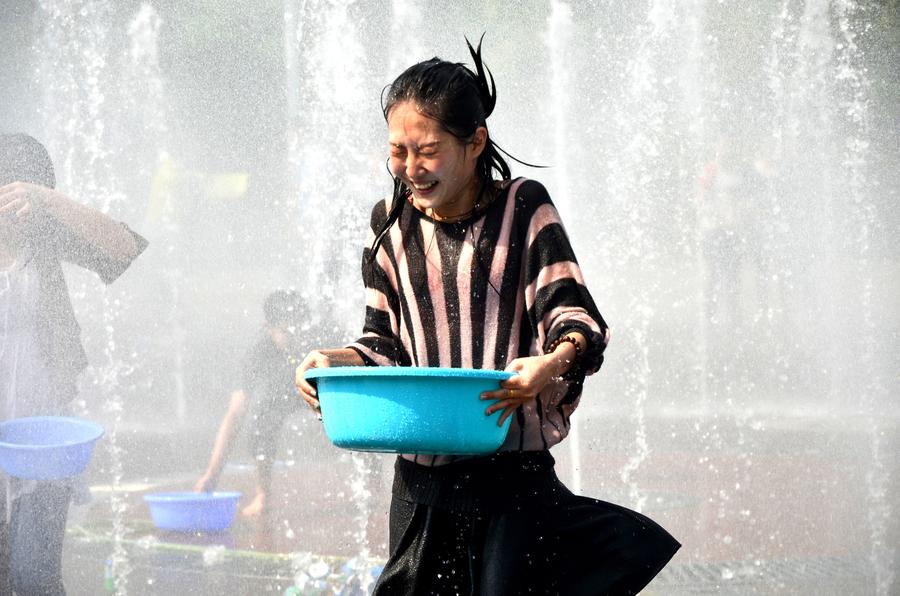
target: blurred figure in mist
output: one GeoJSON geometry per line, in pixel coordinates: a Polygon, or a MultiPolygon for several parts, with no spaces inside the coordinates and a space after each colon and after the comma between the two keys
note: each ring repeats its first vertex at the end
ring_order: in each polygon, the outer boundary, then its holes
{"type": "Polygon", "coordinates": [[[747,198],[744,194],[745,175],[743,162],[735,139],[724,137],[717,144],[714,158],[705,165],[699,177],[698,209],[698,223],[700,234],[700,248],[704,266],[704,310],[707,329],[707,348],[714,374],[722,373],[722,367],[727,367],[738,348],[735,344],[742,324],[742,273],[744,264],[746,239],[741,219],[747,198]]]}
{"type": "MultiPolygon", "coordinates": [[[[108,285],[117,279],[146,247],[147,242],[127,226],[54,190],[55,174],[48,152],[38,141],[24,134],[0,134],[0,419],[45,415],[66,415],[76,394],[76,378],[88,365],[61,264],[67,262],[94,272],[108,285]]],[[[1,473],[3,487],[0,494],[0,594],[14,592],[20,596],[43,594],[64,594],[61,561],[68,507],[72,492],[72,480],[30,481],[6,477],[1,473]]]]}
{"type": "Polygon", "coordinates": [[[227,410],[218,430],[206,472],[194,485],[195,492],[214,491],[217,485],[222,471],[246,415],[250,414],[250,442],[257,469],[256,491],[253,500],[241,511],[244,516],[253,516],[268,512],[272,485],[272,469],[278,448],[281,429],[286,419],[306,404],[297,397],[294,385],[294,373],[297,363],[295,354],[305,354],[306,346],[299,345],[299,331],[306,313],[301,298],[296,292],[280,290],[272,293],[265,299],[263,308],[265,323],[258,339],[243,360],[241,385],[232,392],[227,410]]]}
{"type": "Polygon", "coordinates": [[[753,306],[745,315],[750,318],[748,324],[753,326],[756,349],[750,356],[765,364],[755,377],[757,382],[766,382],[771,389],[781,385],[779,379],[791,365],[787,360],[795,350],[789,345],[794,316],[784,316],[789,303],[785,294],[786,285],[791,283],[790,274],[784,262],[785,242],[790,236],[790,230],[780,198],[784,193],[779,165],[769,144],[764,139],[755,144],[743,172],[741,194],[743,201],[742,231],[745,239],[747,302],[753,306]]]}

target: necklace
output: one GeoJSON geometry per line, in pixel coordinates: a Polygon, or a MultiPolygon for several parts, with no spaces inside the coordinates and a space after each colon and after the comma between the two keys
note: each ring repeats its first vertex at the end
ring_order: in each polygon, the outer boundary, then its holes
{"type": "Polygon", "coordinates": [[[494,193],[489,188],[480,193],[471,209],[463,213],[449,216],[442,216],[433,208],[429,210],[430,217],[436,221],[443,223],[456,223],[464,220],[490,205],[493,201],[494,197],[494,193]],[[481,201],[486,197],[486,201],[481,201]]]}
{"type": "Polygon", "coordinates": [[[476,202],[470,210],[460,214],[449,216],[442,216],[434,209],[430,209],[430,214],[433,219],[439,222],[446,223],[454,223],[466,219],[478,210],[480,206],[480,202],[476,202]]]}

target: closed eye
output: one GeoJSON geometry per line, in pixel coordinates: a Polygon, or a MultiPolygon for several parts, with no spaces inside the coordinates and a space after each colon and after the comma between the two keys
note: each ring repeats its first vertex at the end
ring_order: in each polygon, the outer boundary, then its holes
{"type": "Polygon", "coordinates": [[[418,153],[425,156],[429,156],[433,155],[437,152],[438,146],[438,142],[434,142],[428,143],[418,146],[418,153]]]}

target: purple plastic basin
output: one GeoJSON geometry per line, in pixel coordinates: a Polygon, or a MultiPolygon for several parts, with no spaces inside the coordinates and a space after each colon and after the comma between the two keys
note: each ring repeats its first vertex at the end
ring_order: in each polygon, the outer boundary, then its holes
{"type": "Polygon", "coordinates": [[[27,479],[50,480],[76,476],[84,471],[91,459],[95,442],[104,434],[103,427],[93,422],[76,418],[43,416],[11,419],[0,423],[0,466],[7,475],[27,479]]]}
{"type": "Polygon", "coordinates": [[[154,525],[163,530],[183,532],[217,532],[227,530],[234,521],[239,500],[241,496],[241,492],[207,492],[203,493],[185,492],[162,492],[145,494],[143,498],[148,505],[154,525]]]}

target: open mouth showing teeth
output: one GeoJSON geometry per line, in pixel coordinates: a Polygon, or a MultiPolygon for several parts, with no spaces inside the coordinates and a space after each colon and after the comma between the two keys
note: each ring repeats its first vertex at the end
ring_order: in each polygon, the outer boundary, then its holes
{"type": "Polygon", "coordinates": [[[417,190],[423,191],[428,190],[434,187],[437,183],[437,181],[433,181],[428,183],[422,184],[413,184],[414,188],[417,190]]]}

